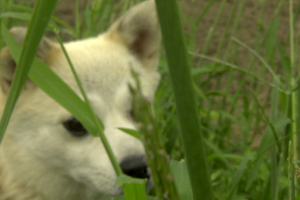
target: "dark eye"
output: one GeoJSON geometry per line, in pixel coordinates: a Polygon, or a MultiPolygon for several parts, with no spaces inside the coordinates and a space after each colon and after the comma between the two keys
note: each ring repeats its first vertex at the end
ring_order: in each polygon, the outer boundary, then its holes
{"type": "Polygon", "coordinates": [[[81,137],[88,134],[87,130],[84,127],[77,119],[73,117],[74,118],[72,118],[68,120],[63,123],[64,127],[74,136],[79,137],[81,137]]]}
{"type": "Polygon", "coordinates": [[[135,114],[133,110],[130,110],[129,113],[130,118],[135,121],[136,119],[135,114]]]}

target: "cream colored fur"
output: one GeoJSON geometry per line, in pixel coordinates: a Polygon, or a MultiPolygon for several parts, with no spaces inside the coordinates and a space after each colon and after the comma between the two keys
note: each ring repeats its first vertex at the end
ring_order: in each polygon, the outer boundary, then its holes
{"type": "MultiPolygon", "coordinates": [[[[89,135],[82,137],[75,137],[66,130],[62,123],[71,117],[71,114],[49,97],[28,79],[22,92],[10,121],[6,134],[0,147],[0,200],[105,200],[113,196],[121,194],[121,187],[115,186],[116,176],[99,138],[89,135]]],[[[141,142],[133,137],[117,129],[118,127],[135,128],[135,124],[129,115],[131,108],[131,98],[127,83],[134,83],[131,74],[131,68],[138,72],[141,81],[143,94],[152,101],[159,79],[159,75],[156,70],[157,66],[160,42],[160,33],[155,8],[154,1],[146,1],[129,10],[126,14],[113,24],[108,31],[96,37],[88,39],[66,43],[65,46],[91,102],[96,113],[104,123],[106,135],[119,162],[131,156],[144,156],[144,150],[141,142]]],[[[59,45],[43,37],[37,55],[42,60],[80,95],[79,91],[66,60],[59,45]]],[[[1,51],[0,98],[0,113],[2,113],[11,83],[15,67],[15,63],[6,47],[1,51]]],[[[11,31],[17,42],[22,43],[27,29],[14,27],[11,31]]]]}

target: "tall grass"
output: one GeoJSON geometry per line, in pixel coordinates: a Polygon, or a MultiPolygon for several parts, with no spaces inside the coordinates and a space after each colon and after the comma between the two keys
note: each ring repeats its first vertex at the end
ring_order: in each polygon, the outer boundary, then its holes
{"type": "MultiPolygon", "coordinates": [[[[298,61],[299,43],[296,16],[299,16],[299,6],[292,0],[286,5],[283,0],[276,3],[270,0],[260,1],[254,5],[257,15],[252,19],[256,24],[255,28],[243,30],[244,16],[251,7],[246,0],[234,0],[224,28],[220,30],[225,14],[225,7],[231,2],[210,0],[198,11],[199,15],[192,19],[182,13],[184,23],[190,25],[191,29],[186,35],[187,49],[182,41],[182,29],[170,27],[170,22],[174,23],[180,21],[172,11],[177,9],[174,1],[161,1],[157,4],[159,13],[164,12],[160,17],[167,55],[161,55],[159,71],[163,77],[156,95],[154,105],[155,121],[159,126],[162,134],[161,138],[166,151],[172,160],[171,167],[181,200],[191,199],[192,192],[195,199],[238,200],[244,199],[259,200],[291,200],[300,198],[298,182],[295,174],[295,164],[299,163],[298,111],[299,91],[298,61]],[[197,31],[213,9],[215,12],[206,35],[197,31]],[[222,32],[219,45],[213,47],[216,35],[221,30],[222,32]],[[282,18],[287,10],[289,14],[290,22],[283,25],[282,18]],[[252,32],[251,39],[242,40],[244,32],[252,32]],[[286,31],[286,38],[279,38],[278,33],[282,32],[283,26],[286,31]],[[192,124],[196,124],[196,131],[187,131],[182,127],[191,128],[192,124]],[[269,22],[263,21],[268,10],[271,17],[269,22]],[[200,48],[197,42],[200,37],[205,38],[200,48]],[[183,188],[188,184],[191,177],[191,187],[183,188]],[[270,4],[275,5],[274,10],[270,11],[270,4]],[[205,145],[207,158],[203,151],[205,145]],[[168,64],[173,67],[169,71],[168,64]],[[175,74],[178,69],[179,75],[175,74]],[[212,54],[211,49],[215,50],[212,54]]],[[[64,28],[63,34],[70,34],[75,39],[93,36],[106,29],[115,17],[140,1],[122,1],[118,2],[94,0],[81,11],[77,5],[75,27],[70,26],[54,16],[52,20],[64,28]]],[[[0,1],[0,11],[18,18],[17,13],[23,12],[31,14],[32,10],[29,6],[29,1],[18,4],[13,0],[0,1]]],[[[11,18],[0,19],[6,27],[28,23],[11,18]]],[[[86,120],[92,127],[91,132],[95,131],[92,121],[86,120]]],[[[85,115],[92,117],[88,111],[85,115]]],[[[199,3],[195,0],[191,5],[199,3]]],[[[2,39],[0,45],[4,45],[2,39]]]]}
{"type": "Polygon", "coordinates": [[[191,61],[189,57],[184,38],[183,29],[179,15],[178,8],[178,3],[176,0],[172,1],[168,0],[165,1],[160,0],[156,1],[158,14],[164,41],[164,45],[168,62],[172,85],[174,93],[180,128],[181,137],[185,154],[194,199],[204,199],[211,200],[213,198],[210,180],[210,173],[208,168],[202,133],[200,127],[200,122],[198,116],[194,94],[191,73],[191,61]]]}
{"type": "Polygon", "coordinates": [[[15,105],[19,95],[26,80],[34,58],[36,52],[40,41],[42,37],[47,26],[49,20],[57,2],[58,1],[50,1],[52,2],[44,1],[38,1],[32,15],[32,19],[29,25],[28,29],[28,33],[25,38],[24,43],[21,54],[17,56],[21,57],[16,59],[19,67],[16,69],[13,84],[12,82],[10,93],[7,100],[7,104],[4,111],[2,115],[0,126],[0,142],[1,142],[8,124],[12,111],[15,105]],[[48,7],[47,12],[43,9],[48,7]],[[44,18],[39,16],[44,15],[44,18]]]}

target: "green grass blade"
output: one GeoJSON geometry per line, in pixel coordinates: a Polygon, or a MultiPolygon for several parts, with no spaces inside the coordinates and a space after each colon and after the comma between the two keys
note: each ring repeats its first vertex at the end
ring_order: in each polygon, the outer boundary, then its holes
{"type": "Polygon", "coordinates": [[[57,0],[49,1],[39,0],[36,4],[28,30],[24,43],[20,57],[18,61],[18,66],[15,72],[14,78],[4,111],[1,118],[0,127],[0,144],[5,132],[13,109],[16,103],[23,86],[27,78],[27,74],[28,74],[32,63],[36,53],[39,43],[42,37],[47,26],[49,20],[56,5],[57,0]]]}
{"type": "Polygon", "coordinates": [[[102,132],[103,132],[104,127],[102,123],[103,122],[99,123],[100,121],[96,115],[93,111],[93,109],[89,100],[85,92],[78,75],[77,74],[70,58],[63,44],[62,40],[58,34],[57,37],[57,38],[62,49],[64,53],[69,65],[74,76],[81,93],[84,99],[84,100],[88,107],[90,111],[93,116],[94,122],[97,126],[99,131],[102,132]]]}
{"type": "MultiPolygon", "coordinates": [[[[193,53],[195,52],[190,52],[190,54],[198,57],[213,61],[214,62],[220,63],[220,64],[224,65],[224,66],[232,69],[237,70],[241,72],[251,76],[260,81],[267,84],[271,87],[273,87],[277,89],[279,91],[285,93],[290,92],[285,90],[284,90],[280,88],[276,85],[272,84],[274,83],[269,82],[263,78],[262,78],[251,72],[249,72],[246,70],[238,66],[222,60],[212,57],[201,54],[193,53]]],[[[277,76],[276,73],[275,76],[277,76]]]]}
{"type": "Polygon", "coordinates": [[[277,86],[283,87],[282,83],[277,75],[273,69],[262,56],[261,56],[254,50],[247,45],[236,38],[233,38],[231,39],[245,48],[261,61],[262,63],[270,73],[275,81],[277,82],[275,83],[279,85],[277,86]]]}
{"type": "Polygon", "coordinates": [[[80,21],[79,16],[80,18],[79,13],[79,0],[75,0],[75,19],[76,17],[75,24],[75,32],[76,38],[79,38],[80,34],[80,21]]]}
{"type": "Polygon", "coordinates": [[[133,184],[124,184],[122,185],[124,193],[126,200],[146,200],[145,184],[131,183],[133,184]]]}
{"type": "Polygon", "coordinates": [[[126,200],[146,200],[146,193],[145,189],[146,185],[146,179],[139,179],[130,177],[126,175],[120,175],[117,180],[116,186],[117,185],[121,186],[123,187],[124,195],[126,200]]]}
{"type": "MultiPolygon", "coordinates": [[[[50,69],[43,62],[38,59],[35,59],[32,67],[29,73],[29,76],[33,82],[39,86],[43,90],[51,97],[64,107],[78,119],[86,128],[92,135],[96,136],[101,135],[101,139],[106,149],[111,160],[117,175],[121,175],[122,171],[120,167],[113,154],[109,144],[103,133],[103,126],[101,122],[98,117],[96,117],[88,101],[86,94],[82,92],[86,102],[82,101],[74,91],[67,85],[50,69]]],[[[5,27],[3,27],[3,36],[7,42],[7,44],[14,59],[16,59],[20,53],[20,45],[14,40],[5,27]]],[[[79,81],[79,79],[73,67],[72,68],[77,80],[79,81]]],[[[81,90],[83,90],[82,86],[79,83],[81,90]]],[[[71,62],[68,56],[67,61],[71,62]]],[[[65,53],[65,49],[63,48],[65,53]]]]}
{"type": "MultiPolygon", "coordinates": [[[[115,197],[110,200],[129,200],[124,197],[126,196],[117,196],[119,197],[115,197]]],[[[158,198],[151,196],[146,196],[146,200],[155,200],[158,198]]]]}
{"type": "Polygon", "coordinates": [[[237,186],[241,179],[244,175],[246,172],[248,168],[247,166],[250,160],[253,155],[254,154],[249,154],[251,155],[246,156],[241,162],[239,166],[236,171],[233,181],[233,182],[230,193],[227,199],[228,200],[233,199],[235,198],[233,198],[236,191],[237,186]]]}
{"type": "Polygon", "coordinates": [[[5,11],[9,9],[12,9],[23,12],[32,12],[33,9],[25,6],[19,5],[16,4],[9,0],[10,1],[6,0],[7,1],[6,3],[2,3],[1,1],[0,6],[0,8],[7,8],[3,10],[5,11]]]}
{"type": "Polygon", "coordinates": [[[204,8],[201,13],[196,20],[195,24],[198,25],[205,15],[216,1],[217,0],[210,0],[209,2],[204,8]]]}
{"type": "MultiPolygon", "coordinates": [[[[299,90],[298,88],[298,91],[296,91],[292,92],[291,97],[291,118],[292,122],[291,127],[291,146],[293,147],[292,152],[293,150],[293,158],[294,160],[298,160],[299,156],[298,152],[299,148],[299,142],[298,135],[300,135],[295,133],[299,133],[299,125],[297,124],[298,118],[298,114],[297,116],[299,104],[299,100],[297,97],[297,93],[299,90]]],[[[294,24],[294,4],[293,0],[289,0],[289,16],[290,22],[289,20],[290,30],[290,65],[292,74],[299,70],[297,69],[296,68],[296,59],[295,42],[295,38],[294,33],[295,29],[294,24]]],[[[295,77],[293,75],[289,81],[292,88],[296,85],[295,77]]],[[[294,179],[294,183],[296,186],[299,182],[298,180],[294,179]]],[[[291,196],[291,200],[295,197],[291,196]]],[[[292,179],[293,177],[294,176],[289,177],[292,179]]]]}
{"type": "Polygon", "coordinates": [[[139,131],[133,129],[123,128],[117,128],[120,130],[138,139],[140,139],[140,135],[139,131]]]}
{"type": "Polygon", "coordinates": [[[226,26],[223,32],[220,43],[218,46],[217,51],[215,55],[215,57],[217,57],[218,58],[224,45],[225,45],[225,41],[228,34],[229,28],[231,26],[232,20],[234,16],[237,5],[237,4],[239,1],[240,0],[235,0],[233,4],[233,6],[230,12],[229,18],[228,19],[226,23],[226,26]]]}
{"type": "Polygon", "coordinates": [[[1,13],[0,18],[12,18],[24,20],[29,20],[31,19],[31,15],[27,13],[10,12],[9,12],[7,12],[2,14],[1,13]]]}
{"type": "Polygon", "coordinates": [[[295,200],[296,189],[295,186],[295,171],[293,158],[294,158],[293,152],[294,153],[293,149],[292,145],[293,146],[292,142],[290,140],[289,146],[289,150],[288,165],[288,169],[289,185],[289,200],[295,200]]]}
{"type": "MultiPolygon", "coordinates": [[[[279,155],[281,154],[281,148],[276,149],[276,147],[273,147],[271,150],[271,162],[270,179],[271,199],[278,199],[279,182],[280,168],[280,159],[279,155]]],[[[273,121],[277,118],[278,114],[278,108],[279,98],[278,100],[279,95],[279,91],[273,88],[272,90],[271,99],[271,121],[273,121]]],[[[276,84],[275,80],[274,83],[275,84],[276,84]]]]}
{"type": "Polygon", "coordinates": [[[176,160],[171,160],[170,166],[174,176],[175,181],[180,197],[182,200],[193,199],[191,187],[189,179],[189,176],[186,163],[185,161],[180,162],[174,161],[176,160]]]}
{"type": "Polygon", "coordinates": [[[203,138],[200,129],[199,117],[196,106],[190,69],[191,64],[188,56],[181,22],[178,10],[179,8],[177,0],[156,0],[156,4],[164,42],[165,49],[169,67],[173,89],[174,90],[176,106],[177,108],[182,140],[190,177],[194,200],[209,200],[213,199],[212,188],[211,189],[210,176],[204,146],[203,138]]]}
{"type": "Polygon", "coordinates": [[[226,158],[225,155],[220,148],[208,140],[205,140],[205,144],[209,147],[208,148],[212,150],[212,152],[214,152],[227,168],[232,170],[232,167],[230,163],[226,158]]]}
{"type": "MultiPolygon", "coordinates": [[[[222,0],[218,11],[216,15],[216,17],[214,21],[214,23],[210,30],[210,34],[208,34],[208,37],[205,43],[203,48],[202,53],[205,54],[207,53],[210,46],[213,40],[214,35],[220,20],[225,7],[226,0],[222,0]]],[[[200,64],[202,63],[201,61],[200,64]]]]}
{"type": "MultiPolygon", "coordinates": [[[[77,118],[86,128],[89,132],[95,136],[100,135],[102,141],[112,163],[117,175],[121,175],[122,171],[119,165],[103,132],[103,124],[99,119],[94,113],[77,75],[68,56],[60,38],[59,37],[59,41],[64,52],[71,67],[73,73],[77,81],[82,94],[84,98],[85,102],[84,102],[58,77],[43,63],[37,59],[34,60],[32,68],[30,72],[29,71],[29,76],[35,84],[37,84],[42,89],[50,96],[57,101],[77,118]]],[[[15,60],[17,60],[17,58],[20,53],[20,47],[9,34],[5,27],[3,37],[8,41],[7,44],[15,60]]],[[[15,12],[16,16],[13,13],[8,15],[4,15],[5,17],[22,17],[15,12]]],[[[55,26],[54,24],[51,26],[55,26]]]]}
{"type": "Polygon", "coordinates": [[[69,86],[64,83],[59,77],[39,60],[36,60],[33,65],[29,75],[32,81],[36,84],[51,97],[54,99],[70,112],[75,117],[83,124],[92,135],[97,136],[98,129],[96,127],[93,120],[92,115],[87,106],[78,96],[73,90],[69,88],[69,86]]]}
{"type": "Polygon", "coordinates": [[[277,40],[277,35],[273,33],[277,33],[278,31],[279,21],[278,17],[274,17],[271,22],[269,26],[267,31],[265,40],[263,44],[264,44],[265,48],[265,52],[264,57],[267,61],[271,63],[271,65],[274,65],[274,60],[275,60],[273,55],[275,51],[276,48],[274,48],[276,44],[277,40]]]}
{"type": "MultiPolygon", "coordinates": [[[[277,143],[275,139],[271,125],[269,125],[266,129],[264,133],[258,150],[257,149],[257,154],[256,159],[254,162],[253,166],[249,172],[246,186],[246,190],[248,190],[252,185],[260,169],[260,167],[263,162],[263,161],[267,155],[267,151],[274,147],[277,143]]],[[[290,122],[291,121],[287,118],[281,118],[274,120],[272,124],[274,128],[277,133],[283,130],[290,122]]]]}
{"type": "MultiPolygon", "coordinates": [[[[36,58],[33,63],[32,67],[29,73],[29,76],[34,83],[38,85],[42,89],[50,96],[53,98],[74,115],[77,119],[81,121],[90,133],[96,135],[97,130],[92,120],[91,115],[88,111],[86,104],[80,99],[76,93],[72,90],[51,70],[41,61],[36,58]]],[[[14,39],[9,33],[7,29],[3,25],[2,30],[2,35],[14,59],[17,59],[20,54],[21,47],[14,39]]]]}
{"type": "Polygon", "coordinates": [[[155,186],[156,195],[158,199],[164,199],[167,193],[168,198],[175,200],[181,200],[174,182],[174,179],[169,165],[169,161],[167,153],[166,153],[163,141],[161,137],[161,128],[155,120],[154,115],[151,104],[145,99],[143,97],[140,91],[140,83],[136,73],[132,71],[132,75],[136,80],[137,89],[136,90],[131,87],[128,87],[131,89],[132,97],[133,112],[137,123],[140,124],[139,131],[140,129],[141,138],[144,144],[145,152],[146,150],[147,163],[151,171],[152,178],[155,186]]]}
{"type": "Polygon", "coordinates": [[[79,78],[68,54],[59,35],[57,33],[57,37],[61,47],[70,66],[72,72],[76,80],[78,86],[84,99],[86,105],[91,114],[93,121],[97,128],[97,133],[100,137],[103,144],[110,160],[117,175],[118,176],[122,175],[122,170],[120,166],[117,161],[116,157],[115,157],[111,147],[103,131],[105,129],[104,128],[103,124],[98,117],[93,111],[93,109],[89,100],[86,94],[79,78]]]}

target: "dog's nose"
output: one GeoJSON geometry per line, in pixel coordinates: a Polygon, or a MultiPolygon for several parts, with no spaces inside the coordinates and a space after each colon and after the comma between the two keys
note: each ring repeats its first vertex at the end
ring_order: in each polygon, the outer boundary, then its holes
{"type": "Polygon", "coordinates": [[[122,170],[124,174],[136,178],[147,178],[147,180],[150,176],[147,169],[147,165],[144,157],[129,157],[125,159],[124,159],[120,164],[122,170]]]}

